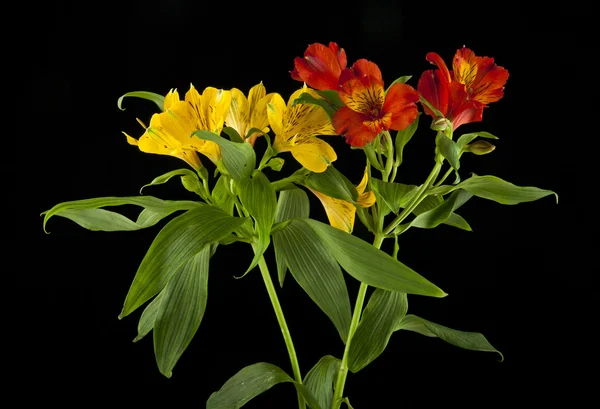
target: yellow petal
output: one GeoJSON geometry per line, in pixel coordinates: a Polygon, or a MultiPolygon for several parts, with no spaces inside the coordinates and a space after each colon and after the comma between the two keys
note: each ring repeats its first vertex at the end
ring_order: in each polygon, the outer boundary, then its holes
{"type": "Polygon", "coordinates": [[[233,88],[230,90],[231,94],[231,105],[228,113],[225,119],[227,126],[235,129],[242,138],[245,138],[248,130],[250,109],[248,101],[244,94],[239,89],[233,88]]]}
{"type": "Polygon", "coordinates": [[[319,135],[335,135],[337,134],[331,123],[330,119],[326,113],[321,107],[311,104],[304,104],[292,105],[295,100],[303,93],[307,93],[318,99],[322,99],[315,91],[305,86],[294,92],[288,100],[287,108],[284,119],[284,126],[283,133],[289,137],[296,135],[300,137],[307,137],[319,135]]]}
{"type": "Polygon", "coordinates": [[[269,132],[269,121],[267,113],[267,104],[271,102],[274,93],[271,93],[264,96],[259,100],[257,102],[252,109],[251,113],[250,124],[249,128],[253,128],[262,129],[264,133],[269,132]]]}
{"type": "Polygon", "coordinates": [[[254,110],[257,105],[258,101],[260,101],[266,94],[266,90],[261,81],[260,83],[252,87],[249,92],[248,95],[249,110],[250,112],[254,110]]]}
{"type": "Polygon", "coordinates": [[[275,142],[274,146],[277,146],[278,138],[280,139],[284,137],[283,132],[283,117],[285,113],[286,109],[286,105],[282,97],[278,93],[274,93],[269,103],[267,103],[267,109],[268,121],[271,128],[276,135],[275,142]]]}
{"type": "Polygon", "coordinates": [[[322,140],[314,137],[312,138],[306,138],[297,142],[293,142],[289,145],[289,149],[296,160],[308,170],[318,173],[324,172],[327,168],[329,164],[337,159],[337,155],[331,146],[322,140]]]}
{"type": "Polygon", "coordinates": [[[138,141],[126,133],[124,132],[122,132],[126,137],[127,142],[131,145],[138,146],[138,141]]]}
{"type": "Polygon", "coordinates": [[[370,191],[359,195],[357,199],[357,204],[364,208],[366,208],[370,207],[376,202],[376,198],[374,192],[370,191]]]}
{"type": "Polygon", "coordinates": [[[333,198],[312,189],[310,189],[319,199],[323,205],[331,225],[332,226],[349,233],[352,233],[355,217],[356,209],[352,203],[339,199],[333,198]]]}
{"type": "Polygon", "coordinates": [[[199,128],[208,130],[219,135],[223,127],[225,117],[230,108],[231,102],[231,95],[230,91],[219,90],[213,87],[206,87],[201,96],[201,110],[200,112],[202,123],[205,127],[199,128]]]}
{"type": "Polygon", "coordinates": [[[163,110],[166,110],[170,108],[174,102],[179,101],[179,95],[176,89],[171,89],[165,97],[163,110]]]}

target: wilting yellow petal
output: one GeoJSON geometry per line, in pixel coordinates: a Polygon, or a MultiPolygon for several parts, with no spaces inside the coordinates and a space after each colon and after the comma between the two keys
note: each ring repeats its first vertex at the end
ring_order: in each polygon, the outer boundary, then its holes
{"type": "Polygon", "coordinates": [[[310,137],[294,141],[289,145],[289,149],[296,160],[307,169],[313,172],[320,173],[325,171],[330,163],[336,160],[337,156],[333,148],[328,144],[322,140],[315,137],[310,137]]]}
{"type": "Polygon", "coordinates": [[[271,128],[276,135],[274,146],[275,148],[278,144],[278,140],[282,140],[284,136],[283,133],[283,120],[286,109],[286,105],[282,97],[278,93],[274,93],[270,101],[267,105],[267,112],[269,124],[271,128]]]}
{"type": "Polygon", "coordinates": [[[171,107],[173,103],[180,100],[179,95],[176,89],[171,89],[165,97],[163,110],[167,110],[171,107]]]}
{"type": "Polygon", "coordinates": [[[370,207],[376,202],[376,198],[374,192],[370,191],[365,193],[365,190],[367,186],[368,180],[368,173],[366,168],[362,180],[356,188],[358,195],[357,200],[357,204],[364,208],[370,207]]]}
{"type": "Polygon", "coordinates": [[[323,205],[331,225],[332,226],[352,234],[355,219],[356,207],[351,203],[343,200],[330,197],[315,190],[309,188],[319,199],[323,205]]]}

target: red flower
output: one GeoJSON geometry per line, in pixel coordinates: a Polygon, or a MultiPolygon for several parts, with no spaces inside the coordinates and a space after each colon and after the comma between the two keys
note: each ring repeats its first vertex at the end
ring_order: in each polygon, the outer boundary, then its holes
{"type": "MultiPolygon", "coordinates": [[[[456,52],[453,61],[453,71],[449,71],[445,63],[438,54],[431,52],[426,55],[426,60],[437,66],[439,69],[428,70],[423,73],[418,83],[418,90],[422,97],[452,122],[454,130],[463,124],[481,121],[484,108],[490,103],[502,99],[504,86],[509,75],[507,70],[495,64],[493,58],[483,57],[478,57],[469,49],[464,47],[456,52]]],[[[435,118],[437,116],[427,106],[423,105],[425,113],[435,118]]]]}
{"type": "Polygon", "coordinates": [[[293,79],[304,82],[310,87],[319,90],[337,90],[339,78],[342,71],[346,68],[347,62],[346,54],[344,49],[339,48],[336,43],[330,42],[328,47],[320,43],[316,43],[309,45],[304,54],[304,58],[296,57],[294,61],[294,70],[290,72],[293,79]]]}
{"type": "Polygon", "coordinates": [[[364,59],[356,60],[351,69],[346,69],[341,73],[339,81],[341,85],[338,93],[345,106],[339,109],[333,117],[332,123],[337,133],[345,136],[347,142],[353,147],[361,147],[375,139],[383,130],[401,130],[407,128],[417,117],[418,111],[415,103],[420,99],[416,90],[408,85],[400,83],[392,85],[386,95],[381,73],[377,65],[364,59]]]}

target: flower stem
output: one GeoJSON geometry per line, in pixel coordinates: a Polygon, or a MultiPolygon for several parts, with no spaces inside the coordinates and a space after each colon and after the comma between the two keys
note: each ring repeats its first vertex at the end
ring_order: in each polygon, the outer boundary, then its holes
{"type": "MultiPolygon", "coordinates": [[[[339,409],[342,402],[344,387],[348,372],[348,356],[353,337],[359,324],[368,286],[367,284],[361,283],[355,304],[352,317],[343,357],[341,362],[336,381],[334,395],[332,403],[332,409],[339,409]]],[[[384,238],[384,236],[380,234],[376,234],[373,244],[376,248],[380,248],[384,238]]]]}
{"type": "MultiPolygon", "coordinates": [[[[292,339],[280,304],[267,265],[263,256],[261,256],[258,265],[277,319],[286,345],[292,367],[294,378],[298,383],[302,384],[302,378],[299,365],[298,360],[292,339]]],[[[298,405],[299,409],[305,409],[306,405],[302,396],[298,393],[298,405]]]]}

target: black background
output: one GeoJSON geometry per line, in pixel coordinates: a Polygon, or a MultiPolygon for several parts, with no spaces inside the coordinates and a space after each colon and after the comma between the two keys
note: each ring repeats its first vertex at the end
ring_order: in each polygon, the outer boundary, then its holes
{"type": "MultiPolygon", "coordinates": [[[[494,153],[483,157],[464,156],[462,176],[492,174],[519,185],[552,189],[560,195],[560,205],[552,197],[511,207],[475,198],[460,210],[475,231],[466,232],[444,226],[431,230],[411,229],[401,240],[400,259],[451,294],[443,299],[409,296],[410,312],[452,328],[480,332],[506,356],[501,364],[496,354],[460,350],[441,341],[410,333],[394,333],[386,351],[366,369],[349,376],[345,390],[355,408],[394,407],[432,407],[443,404],[467,407],[500,407],[517,402],[524,404],[571,402],[578,397],[578,373],[572,370],[576,351],[567,332],[578,310],[572,294],[586,289],[585,280],[575,278],[578,258],[570,255],[578,239],[567,220],[576,220],[569,209],[575,201],[575,162],[563,144],[566,132],[573,130],[564,75],[577,70],[567,50],[573,50],[579,39],[568,12],[547,9],[531,11],[518,7],[447,5],[375,1],[358,3],[296,2],[245,4],[180,0],[176,1],[49,2],[34,9],[28,53],[24,53],[28,110],[23,125],[36,130],[21,137],[35,137],[36,145],[21,154],[29,170],[17,171],[15,194],[30,200],[14,207],[22,216],[13,228],[19,243],[28,247],[14,267],[16,306],[10,315],[17,325],[9,338],[16,344],[11,371],[16,390],[37,391],[22,396],[26,399],[70,403],[117,397],[140,402],[168,399],[204,406],[207,397],[242,367],[260,361],[274,363],[291,373],[286,351],[258,271],[236,281],[251,260],[250,250],[241,245],[223,246],[211,261],[208,306],[201,327],[168,380],[159,373],[154,360],[151,336],[133,344],[140,310],[120,321],[116,318],[138,265],[162,224],[146,231],[117,233],[89,232],[62,217],[49,221],[50,236],[43,233],[39,213],[63,201],[95,197],[137,195],[140,187],[159,175],[185,165],[176,158],[145,154],[127,144],[121,130],[138,137],[143,133],[135,118],[148,122],[154,107],[149,101],[126,99],[124,112],[117,110],[116,99],[128,91],[145,90],[164,94],[172,87],[184,93],[192,82],[200,91],[207,86],[247,90],[262,80],[268,92],[279,92],[285,99],[301,85],[288,76],[294,61],[310,43],[335,41],[347,51],[349,64],[362,57],[378,63],[387,83],[402,75],[414,75],[409,83],[415,87],[419,75],[430,67],[424,55],[434,50],[448,62],[463,44],[479,55],[491,56],[510,72],[504,98],[484,111],[484,122],[462,126],[459,133],[484,130],[499,136],[494,153]]],[[[325,315],[312,303],[290,276],[279,293],[304,373],[325,354],[341,357],[343,346],[325,315]]],[[[406,149],[397,182],[421,184],[433,164],[434,133],[423,125],[406,149]]],[[[327,137],[338,153],[337,167],[357,184],[365,167],[361,152],[350,150],[341,137],[327,137]]],[[[244,406],[250,408],[292,408],[296,402],[292,385],[278,385],[244,406]]],[[[193,199],[175,180],[143,192],[165,199],[193,199]]],[[[313,217],[326,221],[319,203],[311,196],[313,217]]],[[[291,156],[285,153],[284,175],[298,168],[291,156]]],[[[358,282],[347,276],[351,300],[355,298],[358,282]]],[[[372,240],[357,221],[356,235],[372,240]]],[[[134,216],[136,209],[123,208],[126,215],[134,216]]]]}

